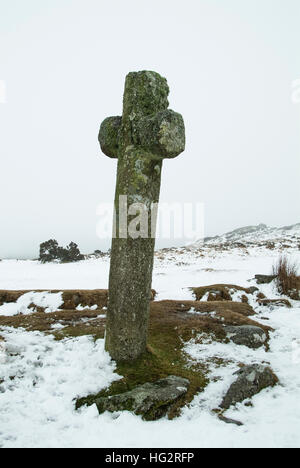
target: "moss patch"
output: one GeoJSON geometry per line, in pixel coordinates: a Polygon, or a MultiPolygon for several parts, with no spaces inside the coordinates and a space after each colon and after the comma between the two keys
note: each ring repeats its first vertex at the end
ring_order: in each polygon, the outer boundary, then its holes
{"type": "MultiPolygon", "coordinates": [[[[246,324],[259,326],[268,332],[270,328],[262,326],[249,318],[231,310],[226,310],[223,302],[219,306],[219,310],[215,316],[209,315],[213,308],[211,303],[201,303],[193,301],[160,301],[151,303],[151,309],[148,338],[148,349],[140,358],[133,362],[126,362],[118,363],[116,371],[119,375],[123,376],[121,380],[112,383],[110,387],[96,394],[77,400],[76,408],[86,405],[90,406],[100,398],[119,394],[131,390],[137,386],[148,382],[152,382],[171,375],[175,375],[188,379],[190,383],[188,392],[175,403],[168,412],[168,417],[171,419],[179,415],[182,407],[190,403],[195,395],[203,390],[208,382],[206,375],[206,366],[193,360],[183,352],[184,343],[204,332],[204,333],[212,335],[215,340],[227,342],[226,334],[223,328],[223,324],[232,325],[242,325],[246,324]],[[191,314],[187,313],[193,307],[197,311],[203,312],[204,315],[191,314]]],[[[245,304],[236,304],[240,306],[245,304]]]]}
{"type": "MultiPolygon", "coordinates": [[[[154,341],[154,347],[148,345],[147,350],[140,358],[132,362],[123,362],[118,364],[116,371],[119,375],[123,376],[121,380],[112,383],[110,387],[103,390],[97,394],[76,400],[76,409],[85,405],[92,406],[98,398],[121,394],[133,389],[137,386],[149,382],[154,382],[170,375],[174,375],[188,379],[190,383],[187,393],[178,399],[171,407],[168,412],[169,419],[172,419],[180,414],[180,409],[187,404],[191,402],[195,394],[203,390],[208,382],[200,365],[196,363],[189,365],[187,356],[182,351],[183,344],[175,330],[168,334],[168,341],[164,340],[165,336],[163,332],[159,334],[152,340],[150,335],[150,342],[154,341]],[[172,349],[168,348],[171,344],[172,349]]],[[[154,418],[152,414],[146,414],[145,419],[150,420],[154,418]]]]}

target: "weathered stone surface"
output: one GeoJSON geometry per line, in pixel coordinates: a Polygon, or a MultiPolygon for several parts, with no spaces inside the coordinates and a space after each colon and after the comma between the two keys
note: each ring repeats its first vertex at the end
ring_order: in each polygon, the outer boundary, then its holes
{"type": "Polygon", "coordinates": [[[166,110],[156,114],[155,116],[142,118],[138,124],[138,142],[144,149],[155,155],[160,159],[165,158],[172,158],[177,156],[180,152],[184,151],[185,143],[185,131],[183,119],[181,115],[171,110],[166,110]]]}
{"type": "Polygon", "coordinates": [[[228,418],[222,414],[219,414],[218,417],[221,421],[227,424],[232,424],[238,426],[243,426],[243,423],[239,421],[232,419],[228,418]]]}
{"type": "Polygon", "coordinates": [[[265,275],[257,274],[259,275],[255,275],[255,277],[257,284],[267,284],[272,282],[276,277],[275,275],[265,275]]]}
{"type": "Polygon", "coordinates": [[[133,216],[128,216],[125,222],[125,230],[121,223],[120,215],[137,202],[150,214],[152,205],[159,203],[162,163],[163,158],[173,158],[181,153],[185,146],[185,132],[183,119],[180,114],[168,109],[168,99],[169,89],[166,79],[152,71],[131,72],[126,76],[122,116],[105,119],[100,128],[99,140],[102,151],[108,156],[118,158],[118,168],[115,198],[115,234],[112,241],[109,286],[109,296],[107,317],[106,348],[112,358],[118,361],[134,360],[144,352],[146,347],[149,311],[149,301],[152,277],[156,222],[148,216],[148,233],[134,238],[128,234],[128,228],[133,216]],[[126,206],[123,205],[126,197],[126,206]]]}
{"type": "Polygon", "coordinates": [[[265,332],[262,328],[256,326],[248,325],[244,325],[240,326],[224,326],[228,338],[236,344],[240,345],[244,345],[252,349],[256,349],[266,344],[268,338],[265,332]]]}
{"type": "Polygon", "coordinates": [[[280,307],[284,307],[291,308],[291,303],[287,299],[281,298],[279,299],[261,299],[258,301],[259,305],[267,306],[273,309],[273,308],[280,307]]]}
{"type": "Polygon", "coordinates": [[[103,413],[105,411],[113,412],[126,410],[131,411],[138,415],[142,415],[145,420],[155,420],[167,414],[169,407],[173,403],[186,393],[189,385],[189,380],[174,376],[169,376],[169,377],[159,380],[153,383],[148,383],[138,386],[132,390],[121,394],[107,397],[102,397],[95,401],[99,413],[103,413]]]}
{"type": "Polygon", "coordinates": [[[104,120],[100,128],[99,136],[99,140],[102,152],[107,156],[113,158],[117,158],[119,149],[119,133],[121,126],[122,118],[118,116],[113,117],[109,117],[104,120]]]}
{"type": "Polygon", "coordinates": [[[223,408],[228,409],[230,406],[243,401],[254,396],[264,389],[269,387],[273,387],[278,383],[278,379],[271,369],[263,365],[255,364],[244,367],[233,375],[237,375],[236,381],[231,385],[224,398],[220,406],[223,408]]]}

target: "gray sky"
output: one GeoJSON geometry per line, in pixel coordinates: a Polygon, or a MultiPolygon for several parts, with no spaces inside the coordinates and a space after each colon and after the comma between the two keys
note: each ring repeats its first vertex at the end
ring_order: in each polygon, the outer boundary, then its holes
{"type": "Polygon", "coordinates": [[[187,151],[174,160],[164,162],[161,198],[164,202],[205,202],[205,235],[215,235],[243,225],[263,223],[279,226],[299,222],[300,128],[300,104],[292,101],[292,83],[300,77],[300,0],[150,0],[0,0],[0,79],[6,83],[6,104],[0,104],[0,144],[1,166],[0,203],[0,257],[37,257],[39,242],[55,237],[62,245],[75,240],[84,252],[110,247],[108,241],[100,241],[96,235],[96,210],[99,203],[113,201],[117,163],[101,154],[97,140],[99,125],[106,116],[121,114],[122,98],[125,75],[130,71],[155,70],[167,78],[170,86],[170,108],[183,114],[187,135],[187,151]]]}

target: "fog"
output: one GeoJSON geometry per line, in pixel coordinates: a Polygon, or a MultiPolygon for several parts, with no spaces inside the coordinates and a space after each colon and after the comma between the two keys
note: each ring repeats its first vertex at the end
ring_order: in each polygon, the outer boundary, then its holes
{"type": "MultiPolygon", "coordinates": [[[[83,252],[110,248],[110,239],[98,239],[96,232],[98,204],[112,202],[114,195],[117,162],[102,155],[97,139],[100,124],[106,116],[121,115],[124,80],[128,71],[155,70],[167,78],[170,88],[170,108],[182,114],[185,121],[187,142],[186,151],[174,160],[164,161],[161,191],[161,202],[203,203],[205,207],[205,235],[210,236],[245,225],[263,223],[276,226],[292,224],[300,221],[299,203],[300,145],[300,100],[298,91],[300,76],[300,0],[190,0],[184,2],[177,0],[110,0],[54,0],[50,1],[28,0],[0,0],[0,144],[1,166],[0,203],[0,258],[37,258],[39,243],[53,237],[63,245],[75,240],[83,252]]],[[[163,240],[158,246],[171,245],[173,240],[163,240]]]]}

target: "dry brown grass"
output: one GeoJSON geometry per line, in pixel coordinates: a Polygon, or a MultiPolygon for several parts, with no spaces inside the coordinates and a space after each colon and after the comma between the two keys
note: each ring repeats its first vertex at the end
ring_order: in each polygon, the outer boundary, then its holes
{"type": "Polygon", "coordinates": [[[273,265],[272,273],[276,278],[276,282],[278,290],[281,294],[287,295],[293,299],[299,299],[300,279],[298,275],[298,271],[299,267],[297,262],[293,261],[286,255],[280,256],[275,265],[273,265]]]}
{"type": "MultiPolygon", "coordinates": [[[[182,407],[190,403],[195,395],[203,390],[207,382],[207,364],[194,361],[183,351],[184,343],[193,338],[199,342],[209,334],[213,340],[227,343],[228,339],[224,330],[224,325],[253,325],[261,327],[268,334],[271,328],[262,325],[241,314],[228,309],[228,306],[239,310],[248,304],[230,302],[209,303],[193,301],[184,301],[164,300],[150,303],[150,315],[147,352],[139,359],[131,363],[118,363],[117,372],[124,377],[98,394],[89,396],[77,401],[77,407],[87,404],[93,404],[100,396],[108,396],[122,393],[146,382],[152,382],[170,375],[174,375],[189,379],[190,384],[188,392],[173,405],[167,414],[170,419],[179,415],[182,407]],[[188,313],[192,308],[202,314],[188,313]],[[212,314],[213,310],[217,313],[212,314]]],[[[223,359],[219,359],[220,366],[223,359]]]]}
{"type": "MultiPolygon", "coordinates": [[[[207,301],[233,301],[230,293],[231,290],[243,292],[247,294],[252,294],[258,288],[254,287],[246,288],[236,285],[228,284],[215,284],[206,286],[198,287],[194,287],[190,288],[197,301],[200,301],[206,293],[209,293],[207,301]]],[[[246,296],[243,297],[247,299],[246,296]]],[[[244,300],[246,303],[245,299],[244,300]]]]}
{"type": "Polygon", "coordinates": [[[290,302],[289,301],[289,300],[283,298],[275,299],[268,299],[264,298],[266,299],[259,299],[258,301],[259,305],[268,306],[274,304],[272,305],[284,306],[290,308],[292,307],[290,302]]]}
{"type": "MultiPolygon", "coordinates": [[[[0,290],[0,304],[16,302],[21,296],[29,292],[43,292],[47,291],[53,293],[57,293],[62,292],[63,303],[60,308],[64,310],[73,310],[77,308],[77,306],[81,305],[84,307],[91,307],[97,304],[97,308],[100,309],[107,306],[108,296],[108,289],[84,290],[77,290],[0,290]]],[[[156,291],[152,289],[151,294],[151,300],[154,300],[156,295],[156,291]]],[[[37,309],[33,304],[32,307],[37,309]]]]}
{"type": "Polygon", "coordinates": [[[83,307],[97,305],[100,309],[105,306],[107,306],[108,290],[103,289],[93,290],[36,290],[0,290],[0,304],[16,302],[20,297],[27,293],[32,292],[43,292],[47,291],[51,293],[57,293],[62,292],[63,303],[60,309],[72,310],[76,309],[77,306],[81,304],[83,307]]]}
{"type": "MultiPolygon", "coordinates": [[[[131,363],[118,363],[117,372],[124,377],[104,390],[101,395],[122,393],[146,382],[151,382],[170,375],[175,375],[187,378],[190,382],[188,392],[172,406],[168,414],[169,419],[179,415],[182,407],[190,403],[196,394],[204,389],[207,383],[207,368],[205,363],[198,363],[185,354],[183,347],[185,342],[193,338],[201,341],[201,334],[210,335],[213,340],[227,343],[228,339],[224,330],[224,325],[255,325],[263,328],[267,335],[271,328],[262,325],[249,318],[248,315],[253,315],[253,309],[247,304],[228,301],[205,302],[164,300],[150,303],[150,314],[147,352],[139,359],[131,363]],[[188,313],[192,310],[199,313],[188,313]]],[[[53,335],[57,339],[89,335],[96,339],[104,337],[106,319],[105,314],[105,309],[92,311],[87,309],[82,311],[65,309],[52,313],[39,312],[28,315],[18,315],[10,317],[0,316],[0,326],[21,327],[29,331],[39,331],[53,335]],[[52,326],[59,323],[66,327],[55,331],[52,326]]],[[[83,399],[80,404],[93,403],[97,395],[83,399]]],[[[94,292],[87,292],[88,296],[94,292]]]]}
{"type": "MultiPolygon", "coordinates": [[[[150,323],[149,328],[151,333],[152,324],[154,323],[165,328],[166,333],[174,327],[186,331],[185,334],[189,334],[189,330],[198,329],[209,332],[212,328],[219,334],[224,335],[220,321],[220,318],[225,317],[225,324],[231,325],[236,324],[254,324],[248,317],[254,315],[252,307],[248,304],[229,301],[228,302],[218,301],[213,302],[183,301],[165,300],[163,301],[151,302],[150,309],[150,323]],[[192,309],[202,314],[186,314],[192,309]],[[216,315],[211,315],[214,311],[216,315]]],[[[98,338],[104,337],[105,319],[101,317],[107,313],[105,309],[77,311],[77,310],[66,309],[50,313],[46,313],[41,311],[28,315],[0,316],[0,327],[5,326],[17,328],[21,327],[29,331],[39,331],[53,334],[59,339],[70,336],[93,335],[98,338]],[[58,322],[66,327],[62,330],[54,331],[51,327],[58,322]]]]}

